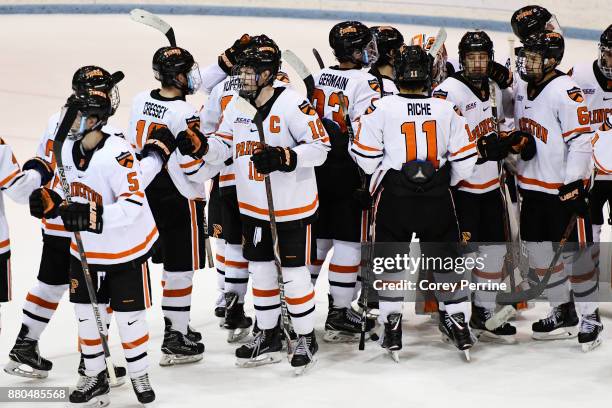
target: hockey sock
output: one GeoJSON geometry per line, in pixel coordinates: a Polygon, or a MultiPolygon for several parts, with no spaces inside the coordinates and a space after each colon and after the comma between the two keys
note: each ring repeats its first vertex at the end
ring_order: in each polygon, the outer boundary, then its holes
{"type": "MultiPolygon", "coordinates": [[[[472,283],[483,284],[497,284],[501,282],[503,265],[506,249],[504,245],[482,245],[475,256],[482,262],[482,270],[475,268],[472,271],[472,283]]],[[[474,291],[473,301],[475,305],[490,310],[496,309],[496,298],[497,292],[492,289],[479,289],[474,291]]]]}
{"type": "Polygon", "coordinates": [[[280,315],[280,300],[277,273],[275,266],[273,262],[256,262],[250,261],[248,268],[252,275],[252,284],[253,300],[257,324],[260,329],[271,329],[276,326],[280,315]]]}
{"type": "Polygon", "coordinates": [[[215,251],[216,255],[215,264],[217,275],[217,287],[220,293],[224,293],[225,283],[225,251],[226,243],[224,240],[216,238],[215,241],[215,251]]]}
{"type": "Polygon", "coordinates": [[[333,243],[334,247],[334,251],[331,258],[328,275],[331,295],[336,308],[344,308],[349,307],[353,298],[361,260],[361,248],[359,243],[334,240],[333,243]]]}
{"type": "Polygon", "coordinates": [[[322,267],[324,263],[328,253],[332,246],[332,239],[317,239],[317,259],[311,263],[308,267],[311,277],[313,287],[315,286],[322,267]]]}
{"type": "Polygon", "coordinates": [[[453,315],[457,313],[463,313],[465,318],[465,322],[469,322],[471,318],[471,305],[469,301],[464,301],[457,303],[451,303],[445,302],[445,307],[446,311],[449,315],[453,315]]]}
{"type": "MultiPolygon", "coordinates": [[[[78,326],[79,342],[82,354],[85,364],[85,372],[87,376],[95,376],[105,369],[105,365],[104,354],[100,337],[97,328],[96,322],[92,308],[90,304],[74,304],[75,313],[78,320],[78,326]]],[[[107,322],[106,310],[105,305],[98,306],[102,322],[107,322]]]]}
{"type": "Polygon", "coordinates": [[[379,301],[379,311],[378,322],[381,324],[387,323],[387,319],[388,315],[395,313],[402,313],[402,308],[403,304],[402,301],[395,302],[383,301],[379,301]]]}
{"type": "Polygon", "coordinates": [[[310,334],[314,328],[314,314],[315,308],[314,295],[314,291],[308,270],[305,266],[300,267],[283,267],[283,278],[286,283],[284,287],[285,291],[285,299],[294,329],[297,334],[310,334]]]}
{"type": "Polygon", "coordinates": [[[115,318],[117,323],[126,361],[127,361],[127,368],[131,378],[136,378],[147,372],[149,364],[147,352],[149,336],[145,310],[130,312],[115,312],[115,318]]]}
{"type": "Polygon", "coordinates": [[[29,331],[27,337],[37,341],[52,317],[57,308],[63,294],[68,289],[68,285],[49,285],[37,280],[36,284],[32,287],[26,297],[23,309],[23,323],[28,327],[29,331]]]}
{"type": "MultiPolygon", "coordinates": [[[[553,267],[552,273],[549,281],[544,293],[552,307],[558,306],[565,303],[569,302],[570,298],[569,285],[567,272],[564,265],[566,261],[571,263],[572,254],[568,253],[562,253],[558,264],[553,267]]],[[[526,247],[528,251],[529,257],[530,268],[534,268],[535,272],[540,279],[545,275],[552,259],[554,255],[554,251],[551,242],[526,242],[526,247]]]]}
{"type": "Polygon", "coordinates": [[[172,323],[172,329],[187,335],[187,329],[190,318],[190,313],[192,286],[193,271],[177,272],[170,272],[164,271],[165,279],[165,285],[163,290],[162,309],[164,316],[168,318],[172,323]]]}
{"type": "Polygon", "coordinates": [[[598,244],[586,248],[579,256],[575,257],[571,267],[570,283],[576,304],[576,309],[578,313],[583,315],[594,313],[598,306],[599,270],[598,266],[600,249],[598,244]]]}
{"type": "Polygon", "coordinates": [[[242,255],[242,245],[226,244],[225,247],[225,292],[232,292],[238,294],[239,298],[239,303],[244,303],[244,298],[246,293],[249,276],[248,267],[248,262],[242,255]]]}

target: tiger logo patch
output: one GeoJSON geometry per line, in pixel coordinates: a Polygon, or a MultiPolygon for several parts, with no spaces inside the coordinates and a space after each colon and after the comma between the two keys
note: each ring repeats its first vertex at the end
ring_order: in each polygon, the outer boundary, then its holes
{"type": "Polygon", "coordinates": [[[213,236],[214,238],[218,238],[221,237],[222,231],[222,226],[218,224],[213,224],[213,236]]]}
{"type": "Polygon", "coordinates": [[[574,101],[580,103],[584,101],[584,98],[582,94],[582,90],[578,87],[573,87],[572,89],[568,90],[567,91],[569,98],[574,101]]]}
{"type": "Polygon", "coordinates": [[[308,101],[304,101],[303,103],[299,105],[299,109],[305,114],[310,116],[314,116],[316,113],[315,109],[314,108],[308,101]]]}
{"type": "Polygon", "coordinates": [[[465,243],[469,242],[471,239],[471,232],[462,232],[462,242],[465,243]]]}
{"type": "Polygon", "coordinates": [[[122,166],[128,168],[132,168],[134,161],[133,155],[129,152],[123,152],[116,157],[117,162],[122,166]]]}
{"type": "Polygon", "coordinates": [[[379,84],[378,80],[374,79],[370,80],[368,80],[368,83],[371,89],[379,93],[381,92],[380,84],[379,84]]]}

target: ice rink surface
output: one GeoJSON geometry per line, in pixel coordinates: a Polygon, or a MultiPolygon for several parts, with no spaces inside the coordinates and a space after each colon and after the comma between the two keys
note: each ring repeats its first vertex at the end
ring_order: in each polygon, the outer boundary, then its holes
{"type": "MultiPolygon", "coordinates": [[[[315,370],[302,377],[295,377],[287,362],[253,369],[239,369],[234,366],[234,345],[228,344],[212,313],[216,293],[215,272],[209,268],[195,274],[191,325],[203,332],[206,351],[203,363],[180,367],[161,368],[158,364],[163,333],[163,322],[159,304],[161,296],[161,269],[154,265],[152,276],[154,305],[148,315],[151,338],[149,343],[150,377],[157,396],[155,407],[386,407],[503,407],[592,406],[609,400],[612,377],[612,348],[609,331],[604,331],[604,345],[589,354],[582,353],[576,340],[538,343],[530,339],[530,323],[548,313],[546,304],[524,313],[518,322],[518,345],[506,346],[479,343],[472,350],[472,362],[467,364],[456,350],[440,342],[437,327],[424,316],[417,317],[405,307],[404,344],[399,365],[392,362],[377,344],[368,343],[365,352],[359,352],[356,345],[327,345],[320,340],[319,362],[315,370]]],[[[155,49],[166,44],[164,37],[152,29],[132,22],[127,16],[116,15],[0,16],[0,56],[0,134],[13,148],[20,163],[32,156],[50,115],[59,109],[69,95],[71,75],[81,65],[98,64],[110,71],[123,70],[127,78],[120,84],[121,105],[111,123],[123,128],[127,126],[131,99],[137,92],[158,87],[151,70],[151,59],[155,49]]],[[[318,48],[327,64],[333,60],[326,40],[332,21],[228,17],[168,16],[167,20],[174,26],[179,45],[189,49],[202,66],[215,62],[218,54],[243,33],[265,33],[277,41],[281,49],[291,48],[314,70],[317,66],[310,49],[318,48]]],[[[21,323],[21,309],[26,293],[35,281],[41,249],[39,223],[28,215],[28,209],[7,200],[7,214],[11,230],[13,285],[13,302],[2,305],[2,331],[0,339],[0,364],[4,365],[21,323]]],[[[0,386],[75,386],[77,379],[77,333],[73,311],[65,296],[40,342],[41,354],[53,361],[54,367],[46,381],[37,382],[0,373],[0,386]]],[[[597,53],[596,42],[568,39],[562,68],[567,69],[576,62],[592,61],[597,53]]],[[[327,309],[327,274],[322,272],[317,287],[317,331],[321,336],[327,309]]],[[[111,407],[134,407],[139,405],[129,383],[111,391],[111,407]]],[[[508,54],[507,33],[491,32],[499,58],[508,54]]],[[[113,360],[124,363],[117,331],[113,326],[110,340],[113,360]]],[[[455,56],[458,41],[464,29],[447,29],[449,55],[455,56]]],[[[435,33],[439,27],[397,26],[406,38],[420,32],[435,33]]],[[[30,406],[63,406],[59,404],[0,404],[7,407],[30,406]]],[[[195,106],[206,102],[203,94],[189,99],[195,106]]],[[[295,84],[304,88],[294,72],[286,68],[295,84]]],[[[252,304],[247,299],[247,313],[253,314],[252,304]]],[[[612,320],[605,318],[604,324],[612,328],[612,320]]]]}

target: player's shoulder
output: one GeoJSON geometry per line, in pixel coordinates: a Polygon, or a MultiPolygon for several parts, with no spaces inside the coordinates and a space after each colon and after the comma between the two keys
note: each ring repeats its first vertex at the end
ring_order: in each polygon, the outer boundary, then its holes
{"type": "Polygon", "coordinates": [[[120,128],[113,125],[114,124],[108,124],[107,122],[107,124],[103,126],[102,131],[107,134],[125,139],[125,135],[124,130],[120,128]]]}
{"type": "Polygon", "coordinates": [[[286,87],[281,90],[277,90],[276,92],[281,92],[274,105],[285,112],[297,112],[297,110],[309,116],[315,116],[316,112],[312,104],[300,93],[290,87],[286,87]]]}
{"type": "Polygon", "coordinates": [[[121,166],[129,168],[133,168],[133,163],[136,158],[132,147],[126,139],[120,136],[114,135],[109,135],[104,142],[104,147],[98,151],[103,153],[101,158],[106,161],[112,166],[121,166]]]}
{"type": "Polygon", "coordinates": [[[447,98],[449,94],[457,93],[463,91],[467,86],[457,77],[458,73],[456,73],[451,76],[447,77],[445,80],[435,87],[433,92],[433,96],[443,99],[447,98]]]}
{"type": "Polygon", "coordinates": [[[563,73],[561,73],[549,83],[550,92],[552,92],[551,99],[559,101],[567,102],[570,100],[577,103],[585,102],[582,90],[578,83],[571,77],[563,73]]]}
{"type": "Polygon", "coordinates": [[[593,62],[581,62],[576,64],[571,67],[567,74],[569,76],[577,82],[579,82],[582,80],[589,79],[593,74],[593,62]]]}

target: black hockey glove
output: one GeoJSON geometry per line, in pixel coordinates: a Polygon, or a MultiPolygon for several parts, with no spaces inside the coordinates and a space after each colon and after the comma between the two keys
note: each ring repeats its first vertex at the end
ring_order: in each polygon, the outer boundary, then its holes
{"type": "Polygon", "coordinates": [[[176,142],[174,136],[168,128],[164,127],[160,127],[153,130],[144,145],[141,151],[141,156],[146,157],[153,153],[157,154],[164,163],[166,163],[173,152],[176,148],[176,142]]]}
{"type": "Polygon", "coordinates": [[[347,151],[349,139],[348,138],[348,134],[342,132],[340,127],[335,121],[325,118],[321,119],[321,120],[330,138],[330,142],[333,152],[341,152],[343,153],[347,151]]]}
{"type": "Polygon", "coordinates": [[[63,200],[58,193],[48,188],[42,187],[34,190],[29,197],[30,214],[34,217],[39,219],[46,218],[55,218],[58,214],[58,209],[63,200]]]}
{"type": "Polygon", "coordinates": [[[85,231],[100,234],[103,229],[103,220],[102,216],[103,212],[103,205],[94,203],[95,202],[83,203],[71,202],[73,203],[63,203],[59,208],[59,214],[61,217],[67,231],[73,232],[80,231],[85,231]]]}
{"type": "Polygon", "coordinates": [[[511,131],[508,136],[511,140],[510,152],[516,154],[520,154],[521,159],[525,161],[531,160],[535,155],[537,150],[535,141],[534,137],[530,134],[519,130],[511,131]]]}
{"type": "Polygon", "coordinates": [[[192,129],[188,128],[185,130],[178,133],[177,140],[177,147],[182,155],[188,155],[194,157],[195,159],[199,159],[207,153],[208,149],[208,142],[207,137],[200,132],[197,128],[192,129]]]}
{"type": "Polygon", "coordinates": [[[293,171],[297,165],[297,154],[292,149],[275,146],[266,146],[255,151],[252,156],[251,159],[257,171],[262,174],[266,175],[274,171],[289,172],[293,171]]]}
{"type": "Polygon", "coordinates": [[[494,61],[489,64],[489,73],[488,75],[491,80],[495,81],[501,90],[508,88],[512,84],[512,80],[510,71],[505,66],[494,61]]]}
{"type": "Polygon", "coordinates": [[[587,200],[588,192],[584,189],[584,184],[582,180],[577,180],[567,184],[565,184],[559,188],[559,197],[563,206],[571,213],[584,218],[589,213],[589,209],[587,200]]]}
{"type": "Polygon", "coordinates": [[[41,176],[41,185],[47,184],[52,178],[54,173],[53,169],[49,163],[43,159],[39,157],[35,157],[26,161],[23,165],[23,170],[29,170],[31,169],[37,171],[41,176]]]}
{"type": "Polygon", "coordinates": [[[218,58],[218,65],[227,75],[231,75],[232,68],[236,64],[237,56],[247,47],[251,40],[251,37],[247,34],[243,34],[239,39],[234,42],[232,46],[224,51],[218,58]]]}
{"type": "Polygon", "coordinates": [[[372,197],[368,189],[365,189],[360,187],[353,192],[353,198],[359,203],[359,207],[363,210],[367,210],[371,209],[372,203],[372,197]]]}
{"type": "Polygon", "coordinates": [[[509,138],[500,138],[497,133],[490,133],[490,134],[479,138],[477,141],[477,148],[479,155],[478,164],[488,161],[496,161],[503,160],[507,155],[511,146],[511,142],[509,138]]]}

